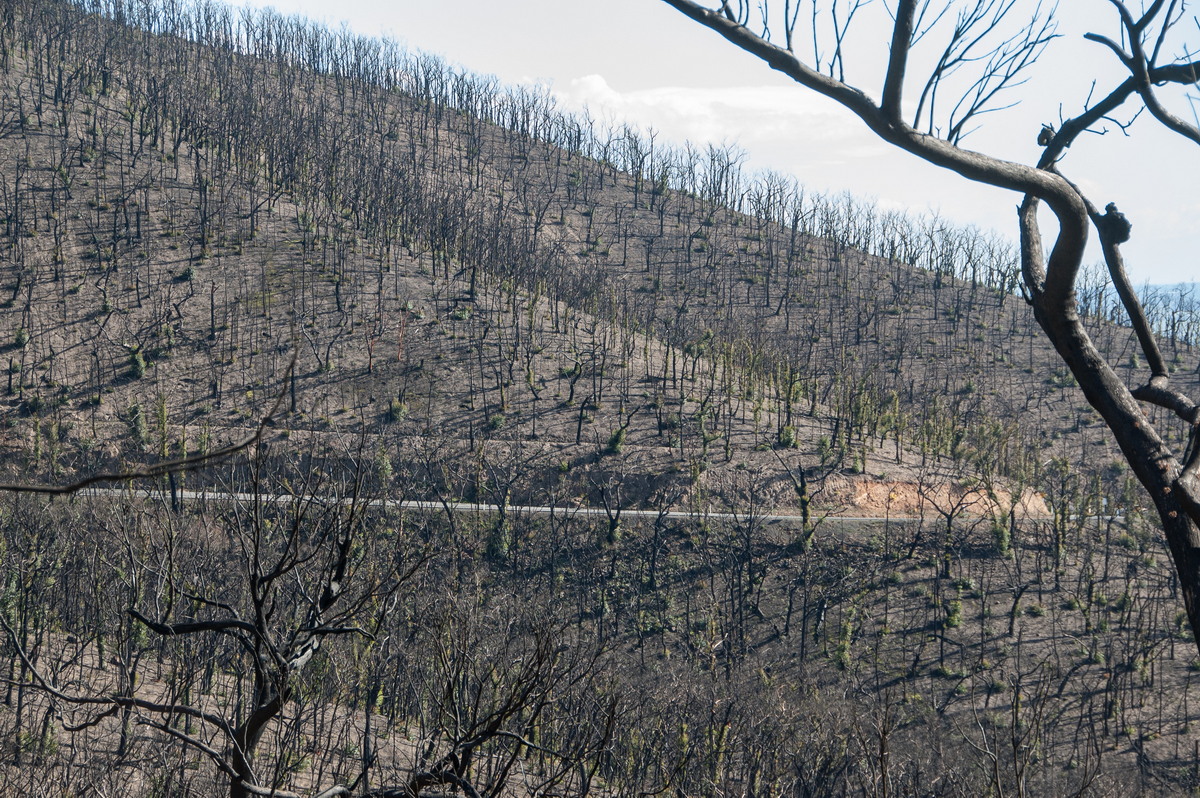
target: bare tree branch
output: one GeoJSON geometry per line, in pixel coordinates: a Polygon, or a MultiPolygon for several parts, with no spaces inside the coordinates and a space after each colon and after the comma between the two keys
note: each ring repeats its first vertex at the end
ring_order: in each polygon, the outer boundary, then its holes
{"type": "MultiPolygon", "coordinates": [[[[1200,144],[1200,127],[1190,124],[1173,114],[1162,104],[1153,87],[1158,81],[1154,80],[1155,61],[1162,47],[1167,33],[1177,20],[1171,19],[1176,5],[1172,2],[1166,17],[1162,22],[1152,56],[1147,54],[1145,48],[1145,37],[1147,29],[1156,19],[1164,7],[1164,0],[1156,0],[1137,21],[1122,0],[1109,0],[1119,13],[1130,50],[1125,51],[1109,37],[1094,33],[1085,33],[1085,38],[1108,47],[1129,70],[1135,82],[1136,89],[1147,109],[1164,127],[1195,143],[1200,144]]],[[[1189,66],[1191,80],[1168,81],[1173,82],[1197,83],[1197,61],[1190,64],[1176,64],[1186,77],[1189,66]]]]}
{"type": "Polygon", "coordinates": [[[151,727],[179,740],[188,746],[208,756],[226,776],[235,776],[236,774],[226,760],[225,756],[197,738],[172,727],[168,724],[156,722],[145,718],[138,719],[139,725],[151,727]]]}
{"type": "Polygon", "coordinates": [[[128,609],[128,614],[159,635],[168,636],[175,636],[208,631],[224,632],[232,630],[238,630],[255,636],[259,632],[253,624],[236,619],[229,619],[168,624],[153,621],[134,609],[128,609]]]}

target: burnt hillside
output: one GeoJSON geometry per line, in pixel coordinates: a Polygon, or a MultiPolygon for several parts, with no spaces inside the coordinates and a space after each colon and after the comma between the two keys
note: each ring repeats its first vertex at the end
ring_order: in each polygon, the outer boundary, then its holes
{"type": "MultiPolygon", "coordinates": [[[[26,443],[41,436],[94,445],[144,417],[167,415],[170,436],[159,421],[158,446],[195,447],[199,433],[250,424],[294,348],[301,353],[294,430],[358,433],[404,417],[403,431],[463,438],[554,441],[603,449],[614,435],[708,465],[786,438],[805,442],[806,461],[877,473],[892,459],[944,457],[1036,486],[1048,455],[1085,474],[1107,470],[1115,453],[1013,291],[1013,252],[994,238],[930,221],[883,215],[847,198],[814,197],[779,177],[745,178],[731,152],[666,149],[630,130],[606,131],[557,111],[544,93],[509,90],[422,56],[267,15],[256,28],[215,7],[195,11],[114,7],[128,27],[70,5],[52,5],[28,17],[11,17],[6,34],[23,42],[8,49],[5,157],[15,165],[6,214],[12,407],[55,428],[19,420],[26,443]]],[[[1125,352],[1130,336],[1096,291],[1097,336],[1109,351],[1125,352]]],[[[1177,341],[1193,340],[1190,307],[1180,301],[1160,315],[1177,341]]],[[[55,451],[50,470],[92,462],[55,451]]],[[[1176,342],[1175,363],[1189,369],[1195,353],[1176,342]]]]}

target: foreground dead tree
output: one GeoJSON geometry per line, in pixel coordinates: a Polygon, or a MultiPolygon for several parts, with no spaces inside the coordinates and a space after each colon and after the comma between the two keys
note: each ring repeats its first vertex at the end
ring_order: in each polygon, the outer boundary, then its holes
{"type": "MultiPolygon", "coordinates": [[[[138,671],[140,656],[115,660],[123,677],[109,689],[80,689],[78,684],[64,685],[42,665],[13,625],[0,613],[0,629],[22,665],[20,687],[43,695],[52,714],[71,732],[93,727],[114,716],[122,718],[122,750],[130,722],[156,730],[210,760],[227,782],[230,798],[297,795],[279,788],[284,772],[259,761],[260,746],[274,735],[301,685],[301,678],[328,642],[354,637],[371,639],[386,620],[397,591],[429,560],[422,548],[396,536],[382,540],[367,521],[372,503],[367,495],[364,469],[356,468],[343,480],[322,480],[318,460],[305,472],[273,479],[268,476],[279,468],[265,459],[265,433],[273,426],[286,392],[281,392],[252,435],[203,455],[169,460],[116,473],[99,473],[62,485],[19,483],[0,485],[0,492],[71,496],[97,484],[156,479],[217,465],[252,450],[255,455],[249,466],[250,492],[235,494],[218,519],[228,535],[228,547],[203,548],[203,564],[188,563],[186,537],[169,524],[151,545],[124,539],[132,595],[142,597],[126,610],[132,624],[159,641],[159,659],[166,654],[177,663],[178,673],[187,673],[188,650],[205,649],[204,666],[180,679],[166,696],[144,687],[155,680],[138,671]],[[217,662],[246,677],[231,700],[215,705],[208,695],[217,662]]],[[[356,782],[336,785],[315,794],[325,798],[342,795],[417,795],[419,790],[400,788],[375,791],[358,789],[369,768],[367,764],[356,782]]],[[[294,359],[283,382],[291,381],[294,359]]]]}
{"type": "Polygon", "coordinates": [[[960,143],[983,113],[999,108],[1010,96],[1003,93],[1020,85],[1057,32],[1054,19],[1040,5],[1009,0],[971,0],[950,4],[905,0],[887,5],[892,33],[879,101],[846,80],[847,36],[871,12],[861,0],[832,0],[806,9],[802,3],[785,2],[782,8],[744,1],[705,5],[689,0],[664,1],[803,86],[845,106],[886,142],[973,181],[1022,194],[1019,216],[1022,288],[1038,322],[1096,410],[1102,415],[1134,473],[1153,499],[1170,546],[1194,636],[1200,642],[1200,404],[1171,384],[1168,368],[1124,269],[1120,245],[1130,236],[1129,224],[1111,204],[1104,214],[1070,177],[1064,162],[1068,147],[1086,132],[1098,130],[1118,110],[1130,115],[1143,111],[1186,140],[1200,144],[1200,128],[1171,112],[1164,87],[1195,86],[1200,78],[1200,62],[1174,39],[1195,23],[1179,0],[1153,0],[1138,13],[1122,0],[1108,0],[1118,29],[1110,35],[1090,33],[1085,37],[1110,50],[1130,75],[1106,90],[1097,87],[1080,112],[1053,129],[1029,131],[1045,148],[1036,164],[1022,164],[966,149],[960,143]],[[1133,324],[1151,375],[1144,385],[1130,388],[1095,347],[1081,319],[1075,293],[1090,229],[1098,234],[1113,285],[1133,324]],[[1176,414],[1191,430],[1184,452],[1173,451],[1140,403],[1155,405],[1176,414]],[[1042,202],[1053,212],[1059,228],[1047,255],[1037,214],[1042,202]],[[909,69],[911,56],[919,50],[930,66],[920,75],[909,69]],[[811,61],[797,54],[810,46],[811,61]],[[951,97],[949,112],[943,111],[944,97],[951,97]]]}
{"type": "MultiPolygon", "coordinates": [[[[373,639],[394,603],[396,592],[427,560],[420,547],[399,537],[381,540],[372,527],[361,471],[337,481],[310,476],[285,497],[277,480],[267,480],[260,462],[252,467],[252,492],[234,497],[215,517],[228,543],[192,545],[184,528],[171,525],[150,532],[150,541],[125,540],[129,560],[120,572],[129,576],[132,594],[141,598],[126,609],[134,633],[173,664],[169,690],[159,689],[144,656],[114,659],[127,677],[106,690],[56,679],[19,640],[13,627],[1,616],[0,625],[28,674],[23,686],[40,694],[69,731],[87,728],[114,716],[159,732],[209,760],[224,777],[230,797],[293,794],[279,789],[283,778],[274,749],[296,719],[295,703],[306,673],[328,646],[344,646],[349,638],[373,639]],[[228,697],[214,698],[214,670],[239,675],[228,697]]],[[[322,796],[359,794],[358,783],[327,788],[322,796]]]]}

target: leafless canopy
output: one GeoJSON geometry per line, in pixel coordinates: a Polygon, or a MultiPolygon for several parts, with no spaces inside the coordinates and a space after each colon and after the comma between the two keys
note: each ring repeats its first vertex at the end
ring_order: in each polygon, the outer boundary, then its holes
{"type": "MultiPolygon", "coordinates": [[[[1185,604],[1200,646],[1200,416],[1200,404],[1173,385],[1151,328],[1125,273],[1121,249],[1125,236],[1067,174],[1066,151],[1084,132],[1097,130],[1119,110],[1128,117],[1144,112],[1189,142],[1200,143],[1193,92],[1200,76],[1200,60],[1183,37],[1200,35],[1200,23],[1183,0],[1153,0],[1137,6],[1124,0],[1094,1],[1097,22],[1110,21],[1108,32],[1088,32],[1085,38],[1108,50],[1129,75],[1110,86],[1094,88],[1089,98],[1061,97],[1063,107],[1082,103],[1082,110],[1051,131],[1029,131],[1044,147],[1036,164],[1021,164],[964,148],[961,143],[986,114],[1009,106],[1044,50],[1059,36],[1053,4],[1012,0],[840,0],[751,4],[745,0],[706,5],[690,0],[664,1],[805,87],[844,105],[885,141],[973,181],[1021,193],[1019,217],[1023,290],[1039,323],[1092,404],[1108,424],[1127,461],[1156,504],[1180,577],[1185,604]],[[1097,232],[1114,287],[1130,316],[1151,374],[1142,386],[1126,386],[1093,344],[1076,306],[1075,289],[1090,229],[1097,232]],[[892,34],[885,63],[849,64],[846,47],[866,13],[881,14],[885,9],[892,34]],[[1186,452],[1174,452],[1146,416],[1139,401],[1167,408],[1192,427],[1186,452]],[[1047,255],[1036,210],[1044,202],[1057,218],[1058,229],[1047,255]],[[1193,117],[1170,109],[1170,93],[1193,117]],[[882,86],[877,101],[863,87],[882,86]]],[[[1101,54],[1079,67],[1101,78],[1111,65],[1101,54]]]]}

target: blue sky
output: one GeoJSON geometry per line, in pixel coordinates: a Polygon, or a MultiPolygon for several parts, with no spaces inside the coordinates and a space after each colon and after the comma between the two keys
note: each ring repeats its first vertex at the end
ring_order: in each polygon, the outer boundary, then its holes
{"type": "MultiPolygon", "coordinates": [[[[589,106],[593,114],[654,127],[664,141],[735,144],[746,150],[750,168],[767,168],[794,176],[813,190],[850,192],[886,207],[936,213],[951,221],[1013,234],[1017,195],[972,184],[880,143],[846,111],[801,89],[657,0],[435,0],[271,0],[248,0],[370,35],[383,35],[510,83],[547,82],[565,107],[589,106]]],[[[1169,283],[1200,280],[1200,148],[1160,131],[1149,118],[1139,118],[1126,134],[1110,123],[1106,134],[1086,136],[1073,147],[1062,167],[1099,205],[1116,201],[1136,225],[1124,254],[1135,282],[1169,283]]],[[[1036,134],[1042,123],[1079,112],[1095,76],[1099,92],[1122,77],[1110,52],[1081,38],[1087,30],[1114,31],[1115,16],[1107,0],[1066,0],[1060,22],[1062,36],[1038,62],[1029,82],[1014,92],[1017,107],[981,118],[984,127],[965,141],[966,146],[1027,163],[1037,157],[1036,134]]],[[[878,94],[878,68],[887,44],[885,7],[876,0],[877,23],[867,19],[848,56],[867,92],[878,94]]],[[[1200,49],[1200,28],[1191,27],[1191,44],[1200,49]]]]}

